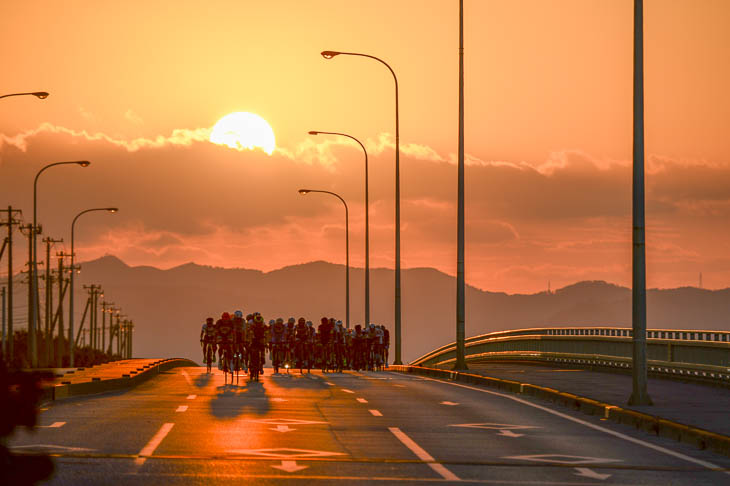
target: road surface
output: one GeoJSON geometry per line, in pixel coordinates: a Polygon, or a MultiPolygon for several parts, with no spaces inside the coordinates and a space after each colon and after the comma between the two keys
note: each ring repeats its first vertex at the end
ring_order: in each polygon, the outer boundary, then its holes
{"type": "Polygon", "coordinates": [[[221,371],[208,376],[203,368],[176,368],[129,391],[56,402],[41,412],[41,427],[34,432],[18,432],[9,443],[17,453],[49,452],[55,454],[56,472],[47,485],[137,485],[298,484],[310,486],[328,484],[406,484],[585,485],[590,484],[673,485],[730,484],[730,458],[707,452],[544,402],[478,387],[389,372],[286,374],[273,376],[270,368],[259,383],[242,379],[238,386],[224,385],[221,371]]]}

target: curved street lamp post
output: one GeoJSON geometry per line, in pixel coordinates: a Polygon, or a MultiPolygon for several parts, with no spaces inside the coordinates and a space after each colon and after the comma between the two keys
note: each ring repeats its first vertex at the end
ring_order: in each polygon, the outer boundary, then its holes
{"type": "Polygon", "coordinates": [[[369,251],[369,197],[368,154],[363,144],[356,138],[348,134],[336,132],[314,131],[307,132],[312,135],[324,134],[331,135],[335,135],[347,137],[353,140],[359,144],[363,150],[365,157],[365,286],[364,290],[365,294],[365,324],[370,324],[370,290],[369,251]]]}
{"type": "Polygon", "coordinates": [[[394,364],[398,365],[402,365],[401,354],[401,274],[400,241],[400,186],[399,153],[399,124],[398,81],[395,73],[388,63],[377,57],[368,54],[349,52],[329,51],[322,51],[321,54],[325,59],[331,59],[339,55],[347,55],[365,57],[375,60],[385,65],[392,74],[395,84],[395,143],[396,147],[395,168],[395,290],[394,294],[395,298],[394,306],[395,310],[395,359],[394,364]]]}
{"type": "Polygon", "coordinates": [[[75,225],[78,218],[84,214],[95,211],[106,211],[112,213],[116,213],[119,209],[115,207],[108,207],[104,208],[93,208],[82,211],[75,216],[72,222],[71,229],[71,270],[70,283],[69,324],[68,335],[69,345],[70,367],[74,367],[74,348],[75,344],[74,337],[74,276],[76,272],[76,268],[74,266],[75,252],[74,248],[75,244],[75,225]]]}
{"type": "Polygon", "coordinates": [[[300,189],[298,191],[301,195],[305,195],[309,193],[319,193],[328,194],[338,198],[343,204],[345,208],[346,224],[346,298],[346,327],[350,329],[350,321],[349,276],[349,212],[347,204],[343,198],[336,193],[324,190],[300,189]]]}
{"type": "Polygon", "coordinates": [[[2,98],[18,96],[25,96],[27,95],[34,96],[40,99],[45,99],[49,96],[49,92],[44,92],[38,91],[40,92],[31,92],[13,93],[4,95],[0,95],[0,99],[2,98]]]}
{"type": "Polygon", "coordinates": [[[38,296],[36,239],[37,233],[37,183],[40,175],[47,169],[55,166],[66,165],[78,165],[82,167],[89,167],[90,161],[66,161],[52,163],[45,166],[39,170],[34,179],[33,194],[33,224],[30,229],[31,237],[31,251],[30,280],[29,319],[28,332],[29,348],[31,367],[38,367],[38,360],[36,334],[37,306],[38,296]]]}

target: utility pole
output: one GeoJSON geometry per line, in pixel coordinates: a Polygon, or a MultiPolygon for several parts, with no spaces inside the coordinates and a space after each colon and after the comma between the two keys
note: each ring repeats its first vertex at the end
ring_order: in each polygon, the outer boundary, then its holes
{"type": "Polygon", "coordinates": [[[0,223],[0,226],[7,225],[8,229],[7,237],[8,263],[7,290],[7,337],[6,362],[12,364],[15,358],[14,351],[13,309],[13,260],[12,255],[13,242],[12,237],[14,225],[19,225],[21,221],[15,220],[14,215],[18,214],[22,214],[22,210],[14,209],[9,205],[8,208],[0,211],[7,213],[7,221],[0,223]]]}
{"type": "Polygon", "coordinates": [[[643,64],[643,0],[634,0],[633,79],[633,189],[632,220],[633,224],[632,245],[632,317],[633,339],[632,366],[632,393],[629,400],[629,405],[653,405],[647,389],[648,375],[646,333],[646,273],[645,250],[645,202],[644,179],[644,87],[643,64]]]}
{"type": "MultiPolygon", "coordinates": [[[[106,353],[105,327],[107,310],[107,307],[110,307],[115,304],[112,302],[108,302],[103,299],[101,303],[102,309],[101,342],[101,351],[106,353]]],[[[110,345],[112,340],[111,327],[111,318],[110,316],[109,329],[109,339],[110,345]]]]}
{"type": "Polygon", "coordinates": [[[121,309],[116,309],[116,323],[117,345],[117,354],[121,359],[122,353],[122,331],[120,323],[121,315],[121,309]]]}
{"type": "Polygon", "coordinates": [[[32,267],[33,255],[33,224],[27,224],[19,226],[20,232],[27,231],[29,257],[28,264],[29,268],[28,273],[28,319],[27,328],[28,332],[27,337],[27,358],[30,366],[34,368],[38,366],[35,333],[35,314],[34,310],[33,275],[32,267]]]}
{"type": "Polygon", "coordinates": [[[109,318],[109,341],[108,345],[107,354],[111,356],[113,347],[113,338],[116,333],[117,339],[117,343],[119,339],[118,329],[114,326],[113,322],[114,314],[121,309],[114,307],[110,307],[109,310],[110,317],[109,318]]]}
{"type": "Polygon", "coordinates": [[[64,272],[63,259],[65,255],[62,253],[57,253],[58,259],[58,276],[59,310],[58,314],[59,318],[58,342],[56,358],[56,366],[60,368],[63,367],[64,342],[63,307],[63,285],[64,281],[63,274],[64,272]]]}
{"type": "Polygon", "coordinates": [[[456,297],[457,304],[456,315],[456,358],[454,366],[454,370],[467,370],[467,365],[465,359],[465,265],[464,261],[465,235],[464,208],[464,86],[464,55],[463,22],[463,0],[459,0],[459,112],[457,184],[458,188],[457,235],[457,282],[456,297]]]}
{"type": "Polygon", "coordinates": [[[130,321],[125,321],[127,324],[127,354],[126,358],[131,360],[133,351],[133,334],[134,326],[133,321],[129,320],[130,321]]]}
{"type": "Polygon", "coordinates": [[[45,328],[44,337],[45,335],[44,357],[43,361],[45,365],[49,365],[51,360],[52,336],[50,332],[52,313],[51,299],[53,286],[52,285],[50,252],[52,244],[64,241],[63,239],[55,240],[49,237],[42,240],[42,242],[46,243],[46,261],[45,284],[45,328]]]}
{"type": "Polygon", "coordinates": [[[98,349],[98,340],[97,317],[98,296],[101,294],[103,297],[101,286],[93,284],[88,286],[84,284],[84,289],[88,290],[90,298],[90,321],[89,325],[90,333],[90,345],[94,350],[98,349]]]}
{"type": "Polygon", "coordinates": [[[7,357],[6,354],[6,288],[2,287],[1,291],[2,301],[2,347],[0,350],[0,356],[1,354],[4,361],[7,357]]]}

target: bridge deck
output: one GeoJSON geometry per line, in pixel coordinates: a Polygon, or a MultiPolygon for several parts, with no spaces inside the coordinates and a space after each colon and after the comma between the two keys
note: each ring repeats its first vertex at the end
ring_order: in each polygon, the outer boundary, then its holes
{"type": "Polygon", "coordinates": [[[551,388],[664,418],[676,422],[704,429],[721,434],[730,436],[730,421],[727,416],[727,412],[730,408],[730,391],[726,388],[655,378],[649,378],[649,393],[654,403],[654,406],[628,406],[627,402],[631,393],[632,379],[630,374],[604,372],[564,368],[553,366],[534,365],[529,363],[490,363],[469,363],[469,372],[477,374],[538,385],[551,388]]]}

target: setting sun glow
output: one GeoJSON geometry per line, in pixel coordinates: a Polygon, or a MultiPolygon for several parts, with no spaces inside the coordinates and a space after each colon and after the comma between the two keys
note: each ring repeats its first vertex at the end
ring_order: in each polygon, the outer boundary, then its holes
{"type": "Polygon", "coordinates": [[[224,145],[238,150],[260,148],[265,152],[271,156],[275,148],[275,135],[270,125],[265,119],[258,115],[246,112],[235,112],[222,117],[213,127],[209,140],[214,143],[224,145]]]}

